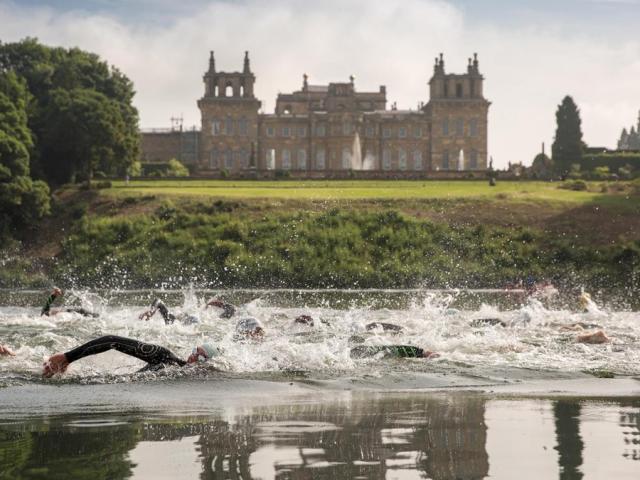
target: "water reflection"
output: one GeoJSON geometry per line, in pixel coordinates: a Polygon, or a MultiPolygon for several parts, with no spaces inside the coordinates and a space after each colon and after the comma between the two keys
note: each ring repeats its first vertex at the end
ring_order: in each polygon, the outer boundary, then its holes
{"type": "Polygon", "coordinates": [[[600,478],[610,468],[618,478],[637,478],[640,440],[640,400],[602,402],[565,400],[493,400],[480,396],[456,394],[428,395],[354,394],[335,400],[236,410],[214,417],[150,417],[139,413],[109,417],[59,417],[0,424],[0,478],[23,479],[117,479],[121,478],[280,479],[420,478],[469,480],[487,478],[553,478],[567,479],[600,478]],[[602,451],[597,442],[600,437],[607,439],[607,453],[591,463],[585,452],[592,448],[602,451]],[[520,443],[521,453],[514,456],[513,443],[520,443]],[[530,428],[545,421],[549,427],[530,428]]]}

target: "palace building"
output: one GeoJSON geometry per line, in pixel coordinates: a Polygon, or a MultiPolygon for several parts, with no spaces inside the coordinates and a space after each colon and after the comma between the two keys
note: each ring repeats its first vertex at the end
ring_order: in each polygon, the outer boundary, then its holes
{"type": "Polygon", "coordinates": [[[305,73],[300,90],[277,96],[275,113],[260,113],[261,103],[254,94],[256,78],[250,67],[249,55],[246,51],[241,72],[218,71],[211,51],[208,69],[204,75],[204,96],[197,101],[201,116],[201,132],[143,132],[143,160],[152,161],[168,155],[178,158],[204,176],[260,177],[288,170],[290,176],[316,178],[345,176],[356,171],[366,171],[377,178],[403,178],[437,176],[437,172],[481,172],[487,169],[487,119],[490,102],[483,95],[483,77],[480,72],[477,54],[468,60],[467,72],[463,74],[447,74],[442,53],[435,61],[433,75],[429,82],[429,101],[416,110],[400,110],[393,106],[387,109],[387,94],[385,85],[373,92],[357,92],[353,76],[348,81],[317,85],[310,84],[305,73]],[[174,152],[169,152],[161,145],[173,145],[174,152]]]}

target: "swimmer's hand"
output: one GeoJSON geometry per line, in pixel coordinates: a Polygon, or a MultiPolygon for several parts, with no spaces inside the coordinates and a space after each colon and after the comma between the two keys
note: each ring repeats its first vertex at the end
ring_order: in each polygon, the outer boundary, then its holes
{"type": "Polygon", "coordinates": [[[425,350],[423,353],[423,358],[428,359],[432,359],[440,357],[440,354],[431,351],[425,350]]]}
{"type": "Polygon", "coordinates": [[[0,355],[15,356],[15,353],[8,347],[1,345],[0,346],[0,355]]]}
{"type": "Polygon", "coordinates": [[[139,320],[143,320],[148,321],[155,312],[153,312],[150,310],[148,311],[146,311],[139,315],[139,320]]]}
{"type": "Polygon", "coordinates": [[[51,356],[43,365],[43,377],[49,378],[58,373],[62,374],[67,370],[69,363],[64,353],[58,353],[51,356]]]}

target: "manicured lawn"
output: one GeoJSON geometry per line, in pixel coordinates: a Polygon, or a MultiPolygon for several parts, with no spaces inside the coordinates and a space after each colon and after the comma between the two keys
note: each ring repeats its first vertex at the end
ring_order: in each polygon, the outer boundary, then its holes
{"type": "Polygon", "coordinates": [[[602,194],[595,183],[590,186],[590,191],[579,192],[559,189],[557,183],[528,181],[524,182],[499,181],[497,186],[491,188],[486,181],[385,181],[365,180],[343,181],[299,181],[295,180],[277,181],[173,180],[154,180],[152,181],[132,181],[127,185],[121,181],[114,182],[113,187],[105,192],[118,195],[141,194],[151,195],[208,196],[238,198],[318,199],[435,199],[476,198],[503,200],[534,200],[585,203],[597,202],[633,205],[638,205],[638,196],[633,196],[602,194]]]}

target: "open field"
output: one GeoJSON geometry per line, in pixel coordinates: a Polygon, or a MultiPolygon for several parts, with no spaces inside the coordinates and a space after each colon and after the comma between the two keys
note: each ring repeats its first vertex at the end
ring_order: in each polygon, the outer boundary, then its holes
{"type": "Polygon", "coordinates": [[[121,195],[141,194],[152,195],[197,196],[208,196],[234,198],[263,198],[324,200],[357,199],[447,199],[470,198],[525,201],[555,201],[581,204],[594,202],[632,207],[640,205],[640,197],[617,194],[613,195],[600,193],[602,182],[591,182],[589,191],[572,191],[558,188],[559,183],[528,181],[499,181],[496,187],[490,187],[487,181],[389,181],[367,180],[339,181],[300,181],[296,180],[276,181],[176,180],[155,180],[149,181],[113,182],[113,188],[104,191],[110,194],[121,195]]]}

